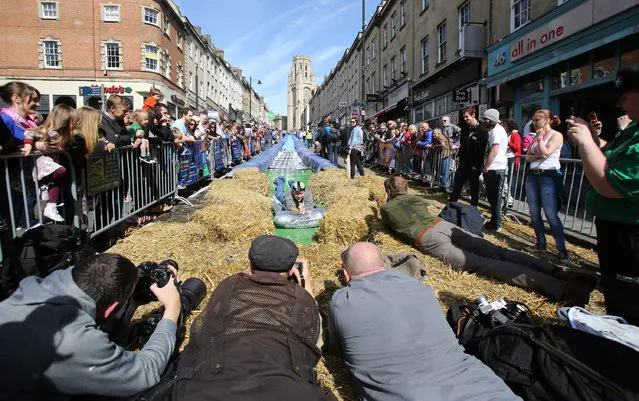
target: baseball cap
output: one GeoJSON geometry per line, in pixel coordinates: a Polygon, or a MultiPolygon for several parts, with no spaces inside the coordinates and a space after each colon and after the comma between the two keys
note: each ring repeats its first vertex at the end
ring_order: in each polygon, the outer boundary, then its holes
{"type": "Polygon", "coordinates": [[[624,69],[619,71],[614,82],[615,87],[618,98],[619,97],[629,91],[639,91],[639,71],[628,69],[624,69]]]}
{"type": "Polygon", "coordinates": [[[296,182],[295,182],[292,188],[292,190],[297,192],[301,192],[305,191],[305,185],[302,181],[298,181],[296,182]]]}
{"type": "Polygon", "coordinates": [[[298,257],[299,251],[296,245],[289,239],[273,235],[262,235],[253,240],[249,252],[249,259],[252,263],[254,268],[261,271],[280,272],[285,272],[291,269],[298,257]]]}

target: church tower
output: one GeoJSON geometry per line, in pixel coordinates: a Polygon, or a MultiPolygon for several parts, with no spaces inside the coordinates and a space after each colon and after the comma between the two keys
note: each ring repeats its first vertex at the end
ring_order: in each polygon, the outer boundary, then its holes
{"type": "Polygon", "coordinates": [[[310,100],[316,87],[316,78],[311,66],[311,60],[310,56],[299,56],[294,56],[288,81],[287,102],[288,128],[291,130],[299,129],[305,126],[307,122],[303,120],[303,113],[308,108],[310,100]]]}

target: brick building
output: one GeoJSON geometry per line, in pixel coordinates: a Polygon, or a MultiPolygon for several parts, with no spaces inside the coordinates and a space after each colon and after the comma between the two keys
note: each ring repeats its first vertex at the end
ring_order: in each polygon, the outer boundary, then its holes
{"type": "Polygon", "coordinates": [[[83,0],[6,0],[0,18],[0,84],[15,80],[25,81],[39,89],[42,95],[39,111],[46,116],[57,103],[65,103],[75,107],[86,106],[100,108],[108,95],[117,93],[130,99],[134,108],[141,108],[152,86],[159,88],[164,96],[162,101],[168,105],[170,115],[177,116],[180,107],[196,107],[200,110],[215,110],[224,119],[229,119],[229,113],[237,114],[242,108],[242,78],[224,58],[224,51],[214,46],[209,35],[203,34],[200,27],[193,26],[172,0],[115,0],[111,1],[83,0]]]}

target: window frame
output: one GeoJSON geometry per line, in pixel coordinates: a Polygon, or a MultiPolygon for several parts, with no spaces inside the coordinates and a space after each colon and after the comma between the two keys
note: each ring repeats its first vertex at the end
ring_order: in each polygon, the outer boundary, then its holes
{"type": "Polygon", "coordinates": [[[401,0],[400,3],[400,29],[404,27],[407,23],[406,4],[406,0],[401,0]]]}
{"type": "Polygon", "coordinates": [[[376,44],[374,39],[371,44],[371,60],[375,60],[376,56],[376,44]]]}
{"type": "Polygon", "coordinates": [[[532,12],[531,0],[511,0],[510,24],[511,32],[512,33],[520,29],[528,24],[533,20],[531,16],[532,12]],[[516,17],[515,8],[518,4],[520,6],[522,2],[526,2],[527,6],[526,14],[528,19],[522,23],[521,20],[521,6],[520,11],[518,15],[520,16],[520,22],[518,26],[515,26],[516,17]]]}
{"type": "Polygon", "coordinates": [[[58,1],[39,1],[39,15],[40,19],[47,20],[58,20],[59,18],[60,13],[58,1]],[[51,10],[45,10],[45,5],[53,5],[55,9],[55,16],[50,16],[46,15],[46,12],[51,10]]]}
{"type": "Polygon", "coordinates": [[[446,21],[444,21],[437,26],[438,42],[438,64],[446,61],[446,57],[447,33],[446,21]],[[442,42],[442,35],[444,40],[442,42]],[[443,31],[443,35],[442,34],[443,31]]]}
{"type": "Polygon", "coordinates": [[[103,41],[104,55],[104,66],[105,70],[123,70],[123,61],[121,55],[121,48],[122,44],[120,42],[112,41],[103,41]],[[109,67],[109,55],[108,48],[111,44],[117,47],[118,67],[109,67]]]}
{"type": "Polygon", "coordinates": [[[145,71],[149,72],[160,73],[161,75],[160,66],[160,47],[156,45],[148,44],[143,44],[144,48],[144,63],[145,71]],[[157,49],[155,53],[157,58],[155,59],[147,57],[147,54],[152,54],[154,53],[149,51],[149,48],[157,49]],[[155,69],[149,67],[148,59],[149,60],[155,61],[155,69]]]}
{"type": "Polygon", "coordinates": [[[421,10],[422,12],[426,10],[430,5],[430,0],[421,0],[421,10]]]}
{"type": "Polygon", "coordinates": [[[427,36],[421,40],[421,74],[423,74],[428,73],[429,45],[429,37],[427,36]]]}
{"type": "Polygon", "coordinates": [[[142,6],[142,20],[144,24],[151,25],[160,28],[160,11],[152,7],[146,6],[142,6]],[[156,20],[154,24],[152,21],[147,21],[147,11],[150,11],[155,13],[155,18],[156,20]]]}
{"type": "Polygon", "coordinates": [[[383,86],[385,89],[388,85],[388,65],[386,64],[385,63],[382,69],[383,79],[383,86]]]}
{"type": "Polygon", "coordinates": [[[162,30],[163,28],[163,33],[170,38],[170,17],[169,19],[168,15],[164,14],[163,17],[163,23],[162,30]]]}
{"type": "Polygon", "coordinates": [[[458,23],[459,29],[458,42],[458,49],[461,49],[462,45],[462,37],[461,33],[463,27],[469,24],[470,20],[470,0],[465,1],[458,9],[458,23]],[[463,11],[467,8],[467,12],[463,11]],[[464,20],[464,16],[467,18],[464,20]]]}
{"type": "Polygon", "coordinates": [[[400,50],[400,73],[403,74],[407,72],[406,69],[407,53],[406,46],[403,46],[400,50]]]}
{"type": "Polygon", "coordinates": [[[120,4],[108,3],[104,3],[106,4],[102,4],[102,22],[107,23],[120,23],[121,21],[121,6],[120,4]],[[114,7],[117,11],[117,19],[107,19],[107,15],[106,8],[109,7],[114,7]]]}
{"type": "Polygon", "coordinates": [[[393,12],[391,16],[391,42],[396,36],[396,23],[397,17],[396,12],[393,12]]]}
{"type": "Polygon", "coordinates": [[[61,48],[61,44],[59,40],[51,39],[42,40],[43,52],[43,69],[62,69],[61,48]],[[56,62],[56,65],[49,65],[48,62],[47,44],[53,44],[55,47],[55,54],[54,54],[56,62]]]}
{"type": "Polygon", "coordinates": [[[394,55],[391,59],[391,81],[395,81],[397,79],[395,78],[396,72],[396,56],[394,55]]]}
{"type": "Polygon", "coordinates": [[[388,44],[388,23],[385,23],[383,27],[383,49],[387,49],[386,48],[388,44]]]}

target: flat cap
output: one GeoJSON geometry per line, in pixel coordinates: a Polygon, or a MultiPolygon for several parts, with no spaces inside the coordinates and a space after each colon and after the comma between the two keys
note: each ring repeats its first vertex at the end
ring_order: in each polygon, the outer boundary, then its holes
{"type": "Polygon", "coordinates": [[[253,240],[249,252],[249,259],[256,270],[276,272],[285,272],[291,269],[298,257],[299,251],[296,245],[290,239],[272,235],[262,235],[253,240]]]}

